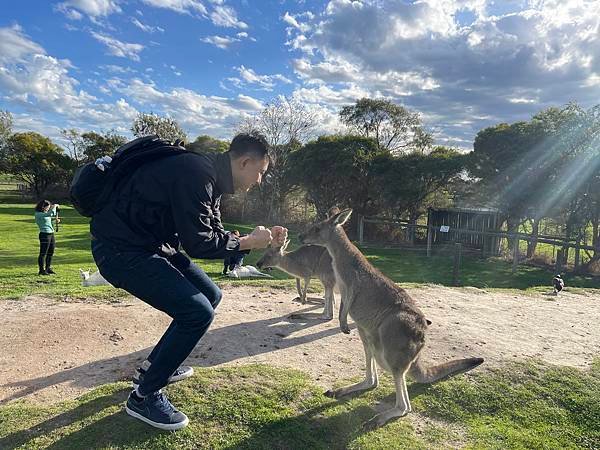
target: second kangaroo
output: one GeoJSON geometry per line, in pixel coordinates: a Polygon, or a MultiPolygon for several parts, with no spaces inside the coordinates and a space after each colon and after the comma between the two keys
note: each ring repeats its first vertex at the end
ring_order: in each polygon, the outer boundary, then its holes
{"type": "MultiPolygon", "coordinates": [[[[298,291],[302,303],[306,303],[306,295],[310,279],[317,278],[322,282],[325,290],[325,304],[323,313],[317,318],[331,321],[333,314],[335,303],[334,290],[336,282],[331,257],[324,247],[311,245],[306,245],[287,253],[285,251],[290,241],[286,241],[282,247],[269,249],[265,253],[257,263],[256,266],[260,269],[271,267],[277,268],[295,277],[298,291]],[[304,289],[300,284],[300,279],[304,280],[304,289]]],[[[301,314],[294,314],[291,318],[306,319],[315,317],[301,314]]]]}

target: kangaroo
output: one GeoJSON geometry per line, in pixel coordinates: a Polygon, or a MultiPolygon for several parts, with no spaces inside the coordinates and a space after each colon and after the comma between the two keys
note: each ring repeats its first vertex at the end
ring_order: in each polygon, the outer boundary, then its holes
{"type": "Polygon", "coordinates": [[[107,285],[111,284],[101,275],[99,271],[91,273],[91,269],[84,271],[80,268],[79,270],[82,281],[82,286],[87,287],[92,286],[107,285]]]}
{"type": "MultiPolygon", "coordinates": [[[[275,267],[295,277],[297,289],[302,303],[306,303],[306,295],[310,279],[316,277],[321,281],[325,289],[325,304],[323,313],[316,318],[323,320],[332,320],[335,301],[334,290],[336,282],[331,257],[324,247],[313,245],[304,245],[293,251],[286,253],[286,249],[290,243],[288,239],[281,247],[268,249],[256,264],[259,269],[275,267]],[[300,279],[304,279],[304,289],[301,288],[300,279]]],[[[302,314],[294,314],[290,318],[299,319],[310,319],[315,317],[302,314]]]]}
{"type": "Polygon", "coordinates": [[[365,351],[366,367],[366,379],[361,382],[324,393],[329,397],[338,398],[357,392],[363,392],[377,387],[378,381],[376,362],[382,368],[392,373],[396,390],[395,407],[376,415],[364,425],[368,430],[382,426],[392,419],[406,415],[412,410],[404,376],[408,374],[420,383],[431,383],[470,370],[483,363],[483,358],[471,358],[450,361],[433,367],[424,367],[419,360],[419,354],[425,343],[427,321],[415,302],[404,289],[400,288],[370,264],[364,256],[349,240],[342,227],[352,213],[352,209],[348,209],[313,226],[300,236],[300,242],[325,246],[332,257],[334,270],[342,300],[339,313],[340,327],[345,334],[351,333],[346,319],[349,313],[355,323],[365,351]]]}

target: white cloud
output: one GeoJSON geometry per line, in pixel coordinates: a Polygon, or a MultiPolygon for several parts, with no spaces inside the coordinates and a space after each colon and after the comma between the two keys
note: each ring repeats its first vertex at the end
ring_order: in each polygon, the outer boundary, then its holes
{"type": "Polygon", "coordinates": [[[22,28],[18,25],[13,25],[12,27],[0,28],[0,61],[7,60],[15,60],[20,61],[24,57],[31,54],[45,54],[45,50],[39,45],[28,38],[24,33],[22,28]]]}
{"type": "Polygon", "coordinates": [[[117,13],[121,12],[119,1],[113,0],[68,0],[57,5],[57,9],[65,14],[68,18],[78,20],[82,17],[80,11],[93,18],[107,16],[113,13],[117,13]]]}
{"type": "MultiPolygon", "coordinates": [[[[67,60],[47,55],[43,47],[29,39],[19,26],[0,30],[0,90],[3,102],[9,105],[19,105],[24,113],[15,114],[16,129],[35,130],[60,142],[60,128],[75,128],[83,130],[105,130],[114,129],[118,132],[130,136],[129,127],[139,110],[152,111],[175,118],[191,135],[209,133],[215,137],[230,138],[240,121],[263,108],[263,103],[258,99],[242,94],[231,97],[221,97],[202,94],[186,88],[178,87],[163,91],[151,81],[144,81],[138,78],[130,80],[126,78],[134,71],[130,68],[117,65],[100,66],[100,70],[117,74],[101,83],[93,83],[102,76],[100,71],[96,78],[91,79],[91,84],[97,86],[99,95],[115,95],[117,100],[113,102],[104,102],[80,87],[79,81],[70,74],[74,66],[67,60]]],[[[167,68],[178,74],[177,66],[165,63],[167,68]]]]}
{"type": "Polygon", "coordinates": [[[236,42],[240,42],[240,39],[226,36],[221,36],[216,35],[212,36],[208,36],[200,39],[202,42],[211,44],[217,47],[225,50],[229,48],[229,46],[236,42]]]}
{"type": "Polygon", "coordinates": [[[103,65],[99,67],[112,73],[118,73],[122,74],[129,73],[133,73],[136,71],[128,67],[119,66],[117,65],[110,64],[106,65],[103,65]]]}
{"type": "Polygon", "coordinates": [[[518,97],[514,98],[510,98],[507,100],[511,103],[517,104],[521,104],[536,103],[536,100],[528,98],[518,97]]]}
{"type": "Polygon", "coordinates": [[[330,0],[319,14],[299,21],[299,15],[287,15],[282,18],[290,26],[287,45],[290,51],[301,53],[293,61],[294,72],[307,86],[323,84],[329,89],[336,90],[357,86],[373,96],[389,98],[438,121],[440,138],[472,139],[478,130],[499,121],[525,120],[541,109],[575,100],[588,107],[599,99],[598,78],[600,71],[600,14],[590,13],[600,10],[600,0],[570,0],[493,2],[489,0],[421,0],[417,2],[400,2],[393,0],[330,0]],[[480,117],[469,123],[466,119],[480,117]]]}
{"type": "Polygon", "coordinates": [[[190,14],[193,12],[205,15],[208,13],[204,5],[200,2],[196,0],[141,0],[146,4],[154,7],[172,10],[181,14],[190,14]]]}
{"type": "Polygon", "coordinates": [[[61,127],[52,124],[40,119],[39,114],[19,113],[13,113],[14,131],[19,132],[26,132],[33,131],[48,137],[56,143],[60,142],[59,136],[60,138],[61,127]]]}
{"type": "Polygon", "coordinates": [[[170,115],[187,130],[193,133],[200,134],[210,131],[217,137],[223,137],[230,136],[237,124],[245,117],[260,110],[264,105],[260,101],[249,96],[240,94],[235,98],[230,98],[204,95],[185,88],[174,88],[169,91],[160,91],[155,84],[138,79],[134,79],[126,83],[117,80],[112,83],[113,89],[125,95],[143,108],[150,109],[158,113],[170,115]]]}
{"type": "Polygon", "coordinates": [[[17,106],[28,112],[15,114],[17,128],[38,131],[54,139],[59,138],[56,123],[63,127],[76,123],[88,129],[97,129],[101,126],[108,128],[116,128],[130,121],[135,109],[122,100],[112,104],[99,102],[95,96],[79,87],[80,83],[69,73],[73,66],[69,61],[51,56],[38,44],[30,40],[17,25],[7,29],[0,29],[0,90],[7,105],[17,106]]]}
{"type": "Polygon", "coordinates": [[[214,24],[218,26],[235,28],[246,29],[248,28],[248,25],[237,18],[237,14],[235,10],[229,6],[225,6],[217,5],[214,10],[210,15],[211,20],[214,24]]]}
{"type": "Polygon", "coordinates": [[[119,57],[129,58],[135,61],[140,61],[139,53],[144,49],[144,45],[133,43],[128,43],[120,41],[112,37],[92,31],[91,34],[96,40],[104,44],[108,48],[109,54],[119,57]]]}
{"type": "Polygon", "coordinates": [[[310,30],[310,26],[308,24],[304,23],[300,23],[296,18],[297,17],[290,14],[286,10],[286,12],[282,18],[283,21],[302,32],[306,32],[310,30]]]}
{"type": "Polygon", "coordinates": [[[83,15],[78,11],[74,9],[67,9],[63,11],[65,12],[64,13],[68,19],[73,20],[81,20],[83,17],[83,15]]]}
{"type": "Polygon", "coordinates": [[[247,85],[258,85],[260,88],[271,92],[277,83],[277,82],[290,83],[292,81],[280,74],[270,75],[259,75],[252,69],[247,68],[243,65],[234,68],[239,72],[241,78],[228,78],[236,87],[240,88],[247,85]]]}
{"type": "Polygon", "coordinates": [[[141,23],[137,18],[131,18],[131,22],[137,27],[146,32],[150,33],[159,32],[163,33],[164,29],[158,26],[152,26],[141,23]]]}

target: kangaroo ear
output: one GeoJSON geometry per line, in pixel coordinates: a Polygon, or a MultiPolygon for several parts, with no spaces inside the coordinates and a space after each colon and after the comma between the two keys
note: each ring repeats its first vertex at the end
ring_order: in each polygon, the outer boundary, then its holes
{"type": "Polygon", "coordinates": [[[352,209],[349,208],[344,210],[335,216],[333,218],[333,223],[336,225],[343,225],[349,218],[352,213],[352,209]]]}

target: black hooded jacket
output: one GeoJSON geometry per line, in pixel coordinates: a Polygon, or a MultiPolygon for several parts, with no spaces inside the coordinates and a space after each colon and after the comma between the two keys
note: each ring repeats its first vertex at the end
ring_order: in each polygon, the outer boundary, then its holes
{"type": "Polygon", "coordinates": [[[171,156],[147,163],[138,168],[130,177],[120,182],[102,211],[92,218],[90,228],[93,238],[123,250],[146,250],[168,256],[173,255],[181,246],[191,258],[220,259],[239,251],[239,238],[226,231],[221,223],[220,208],[221,194],[234,192],[229,154],[199,154],[191,152],[171,156]]]}

